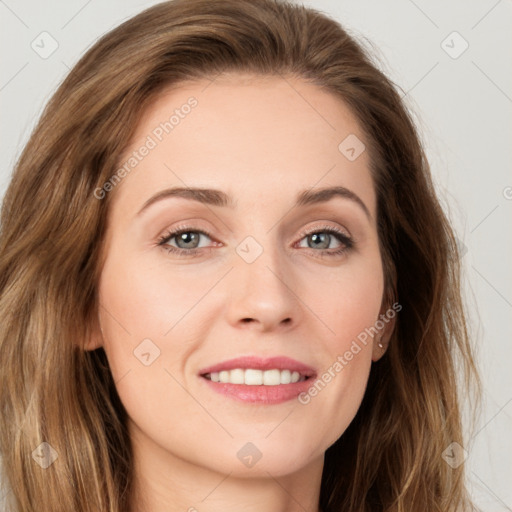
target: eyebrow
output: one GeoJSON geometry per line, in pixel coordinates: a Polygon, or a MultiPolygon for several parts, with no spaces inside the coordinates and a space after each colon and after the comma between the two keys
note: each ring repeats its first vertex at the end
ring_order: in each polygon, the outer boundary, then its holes
{"type": "MultiPolygon", "coordinates": [[[[175,197],[183,198],[209,205],[221,207],[236,208],[236,203],[231,196],[220,190],[189,187],[175,187],[160,191],[151,197],[146,201],[138,212],[137,216],[154,204],[162,200],[175,197]]],[[[364,212],[369,219],[373,219],[367,207],[360,197],[350,190],[341,186],[335,186],[312,190],[305,190],[300,192],[296,197],[295,207],[310,205],[329,201],[335,197],[341,197],[349,200],[357,204],[364,212]]]]}

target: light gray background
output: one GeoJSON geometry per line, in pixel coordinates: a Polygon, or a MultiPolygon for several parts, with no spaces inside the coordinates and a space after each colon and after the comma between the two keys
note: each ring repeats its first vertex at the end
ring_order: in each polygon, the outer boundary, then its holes
{"type": "MultiPolygon", "coordinates": [[[[400,86],[421,130],[440,195],[458,234],[464,255],[465,280],[475,339],[478,347],[477,360],[484,379],[484,401],[482,414],[473,437],[466,442],[469,484],[476,503],[485,512],[512,511],[512,373],[510,369],[512,349],[512,232],[511,228],[512,206],[512,117],[512,47],[510,38],[512,7],[510,0],[451,1],[397,0],[382,2],[366,0],[306,0],[305,4],[326,12],[341,22],[353,35],[373,42],[373,51],[387,75],[400,86]]],[[[127,18],[158,2],[138,0],[0,0],[0,105],[0,195],[4,194],[14,163],[49,97],[78,58],[103,34],[127,18]],[[51,49],[51,40],[40,33],[47,31],[59,47],[47,58],[42,58],[30,45],[38,45],[41,52],[51,49]]]]}

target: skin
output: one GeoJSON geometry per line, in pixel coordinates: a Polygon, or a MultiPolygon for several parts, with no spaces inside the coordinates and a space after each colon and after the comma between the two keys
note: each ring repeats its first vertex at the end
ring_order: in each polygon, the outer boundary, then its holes
{"type": "MultiPolygon", "coordinates": [[[[134,448],[136,484],[132,510],[151,512],[241,510],[278,512],[317,511],[324,454],[353,420],[363,397],[372,363],[385,353],[393,322],[367,343],[321,392],[305,405],[295,400],[270,405],[243,403],[211,391],[198,373],[201,368],[242,355],[285,355],[315,367],[319,375],[329,368],[365,328],[373,326],[385,309],[382,304],[384,282],[376,224],[376,197],[370,173],[368,150],[351,162],[337,148],[349,133],[366,140],[354,116],[340,99],[300,79],[228,74],[211,81],[188,82],[164,92],[145,113],[124,156],[137,149],[161,122],[194,95],[199,103],[117,186],[109,214],[104,263],[99,284],[99,330],[86,348],[104,346],[121,399],[129,415],[129,426],[134,448]],[[236,208],[207,205],[189,199],[173,197],[161,200],[137,215],[143,204],[157,192],[175,186],[220,189],[234,198],[236,208]],[[212,237],[201,236],[197,256],[169,254],[158,242],[170,229],[184,226],[207,231],[212,237]],[[368,209],[369,217],[357,202],[340,196],[318,204],[294,207],[296,196],[301,190],[342,185],[358,196],[368,209]],[[353,248],[331,258],[322,254],[344,246],[332,235],[327,249],[318,248],[304,230],[325,233],[325,226],[337,228],[354,240],[353,248]],[[234,249],[250,235],[264,250],[254,262],[248,264],[234,249]],[[160,349],[160,355],[147,367],[133,353],[145,338],[160,349]],[[236,455],[250,441],[261,453],[260,461],[248,468],[236,455]]],[[[178,246],[176,237],[166,245],[178,246]]]]}

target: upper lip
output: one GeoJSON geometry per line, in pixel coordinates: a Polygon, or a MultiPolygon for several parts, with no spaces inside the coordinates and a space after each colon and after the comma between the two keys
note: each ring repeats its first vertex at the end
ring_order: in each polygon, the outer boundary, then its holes
{"type": "Polygon", "coordinates": [[[263,358],[255,356],[243,356],[224,361],[200,370],[199,374],[201,375],[239,368],[246,369],[252,369],[269,370],[274,369],[296,371],[300,374],[307,377],[311,377],[316,375],[314,368],[291,358],[284,356],[279,356],[267,358],[263,358]]]}

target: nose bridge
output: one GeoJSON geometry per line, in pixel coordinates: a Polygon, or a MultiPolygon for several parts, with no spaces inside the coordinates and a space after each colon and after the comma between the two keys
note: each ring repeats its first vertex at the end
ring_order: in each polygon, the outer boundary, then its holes
{"type": "Polygon", "coordinates": [[[240,322],[246,323],[250,320],[266,330],[281,323],[288,323],[298,320],[298,305],[296,296],[292,289],[290,268],[287,264],[282,249],[272,236],[265,236],[262,243],[252,236],[248,236],[237,246],[234,264],[235,268],[232,276],[231,291],[230,320],[235,323],[240,322]]]}

